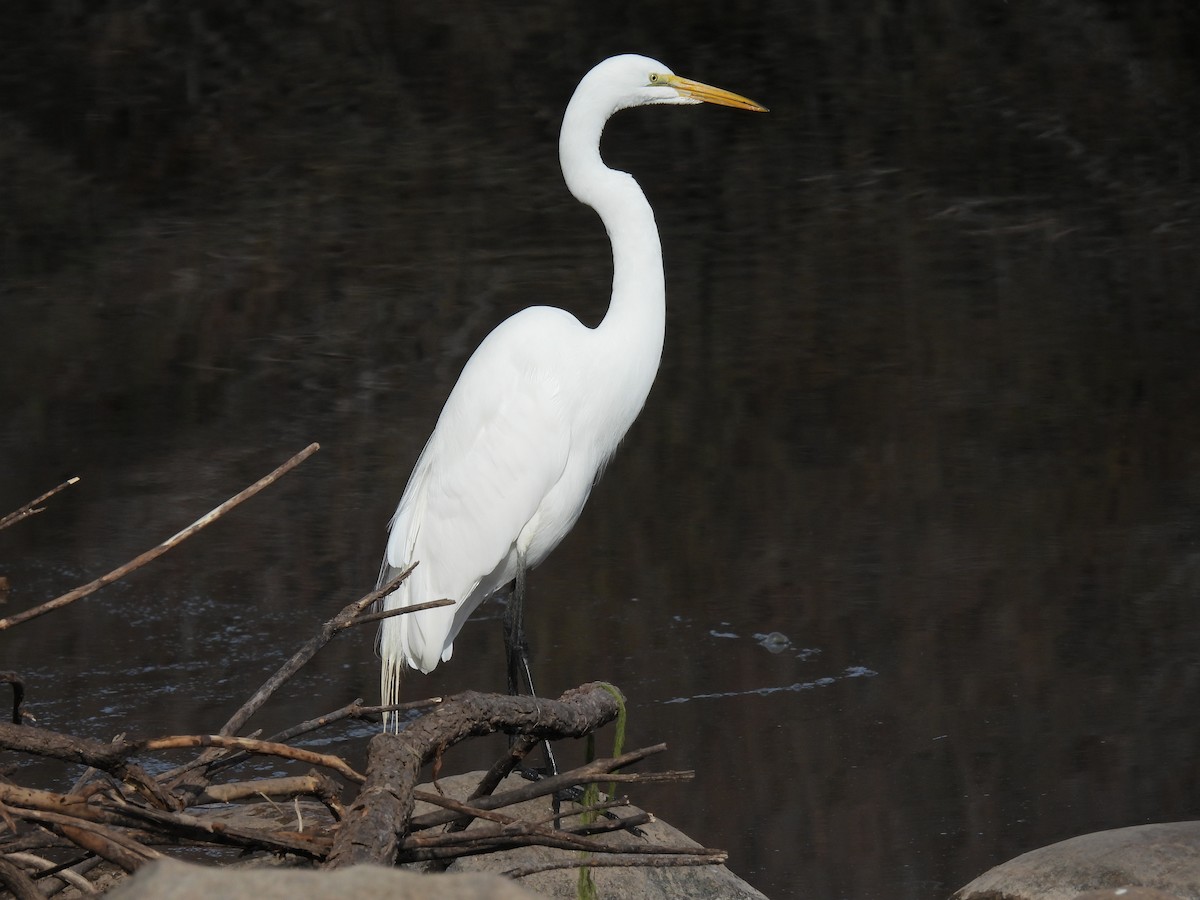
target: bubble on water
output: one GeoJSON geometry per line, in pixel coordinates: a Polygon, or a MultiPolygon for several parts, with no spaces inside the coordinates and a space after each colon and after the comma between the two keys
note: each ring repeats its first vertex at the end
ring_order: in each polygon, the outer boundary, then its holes
{"type": "Polygon", "coordinates": [[[773,654],[779,653],[787,649],[791,646],[791,642],[789,638],[781,632],[776,631],[766,634],[755,634],[754,638],[760,645],[773,654]]]}

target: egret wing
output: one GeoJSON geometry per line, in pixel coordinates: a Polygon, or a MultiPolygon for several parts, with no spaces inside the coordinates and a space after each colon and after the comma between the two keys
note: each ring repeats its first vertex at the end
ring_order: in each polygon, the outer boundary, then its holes
{"type": "MultiPolygon", "coordinates": [[[[525,347],[542,346],[545,339],[532,337],[527,333],[544,308],[526,310],[494,331],[472,356],[446,403],[436,427],[415,468],[391,525],[385,565],[397,569],[415,560],[419,565],[404,587],[388,598],[388,609],[449,596],[457,605],[396,618],[404,657],[426,672],[447,657],[451,642],[467,616],[485,596],[511,579],[516,571],[515,543],[567,466],[571,435],[559,383],[543,360],[531,359],[525,347]]],[[[385,623],[380,642],[387,640],[385,623]]]]}

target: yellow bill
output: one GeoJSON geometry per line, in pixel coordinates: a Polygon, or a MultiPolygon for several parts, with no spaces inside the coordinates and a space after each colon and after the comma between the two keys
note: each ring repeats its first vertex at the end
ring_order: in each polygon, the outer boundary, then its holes
{"type": "Polygon", "coordinates": [[[745,97],[726,90],[672,74],[659,76],[667,84],[674,88],[683,96],[698,101],[753,111],[768,111],[766,107],[745,97]]]}

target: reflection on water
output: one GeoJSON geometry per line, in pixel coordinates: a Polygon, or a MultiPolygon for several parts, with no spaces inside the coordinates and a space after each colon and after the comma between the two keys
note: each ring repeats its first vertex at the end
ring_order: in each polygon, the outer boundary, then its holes
{"type": "MultiPolygon", "coordinates": [[[[473,4],[354,5],[319,26],[268,2],[253,24],[200,9],[182,29],[144,9],[101,27],[103,14],[0,10],[0,35],[27,35],[0,56],[35,86],[0,111],[0,152],[10,169],[0,223],[1,511],[14,508],[72,473],[84,479],[36,518],[0,534],[9,609],[22,609],[97,576],[168,536],[316,439],[324,449],[283,481],[145,570],[68,609],[0,635],[4,666],[24,673],[41,724],[106,737],[214,730],[323,621],[374,583],[387,519],[459,367],[490,327],[531,301],[560,304],[593,323],[604,310],[609,255],[600,224],[562,189],[553,152],[558,118],[577,76],[600,56],[632,48],[658,55],[684,73],[759,97],[773,112],[748,118],[713,109],[632,110],[614,121],[605,154],[641,177],[657,210],[668,264],[668,336],[659,382],[574,532],[531,580],[528,616],[540,682],[550,692],[603,677],[630,695],[630,742],[671,744],[664,767],[697,769],[694,787],[648,787],[635,798],[710,846],[729,847],[733,868],[771,895],[864,898],[943,896],[998,860],[1079,832],[1195,816],[1200,567],[1197,260],[1196,71],[1173,14],[1119,11],[1113,4],[884,3],[849,13],[779,4],[690,11],[630,5],[629,29],[609,46],[607,28],[534,3],[518,21],[473,4]]],[[[268,733],[377,692],[371,633],[338,638],[250,724],[268,733]]],[[[497,608],[487,604],[460,635],[453,663],[407,685],[411,697],[504,686],[497,608]]],[[[361,764],[363,728],[313,737],[361,764]]],[[[497,746],[455,750],[461,767],[489,762],[497,746]]]]}
{"type": "Polygon", "coordinates": [[[673,698],[663,701],[667,703],[683,703],[700,700],[715,700],[749,696],[750,695],[767,696],[781,692],[796,692],[831,686],[841,679],[849,678],[872,677],[879,674],[865,667],[857,666],[848,668],[837,676],[828,676],[805,682],[798,682],[794,684],[751,688],[733,691],[728,691],[673,698]]]}

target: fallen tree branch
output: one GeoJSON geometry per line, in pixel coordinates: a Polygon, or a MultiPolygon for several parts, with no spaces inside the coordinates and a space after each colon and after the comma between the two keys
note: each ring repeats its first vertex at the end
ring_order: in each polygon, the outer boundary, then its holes
{"type": "Polygon", "coordinates": [[[153,548],[108,573],[57,598],[12,616],[0,619],[0,631],[66,606],[123,577],[157,558],[259,492],[305,460],[319,449],[319,444],[313,443],[270,473],[209,512],[182,530],[153,548]]]}
{"type": "MultiPolygon", "coordinates": [[[[317,634],[307,642],[257,690],[220,729],[220,734],[230,735],[239,730],[279,687],[289,679],[340,631],[355,624],[360,614],[403,582],[415,567],[415,563],[401,572],[385,586],[372,591],[351,603],[322,625],[317,634]]],[[[454,601],[436,601],[430,604],[422,604],[421,609],[450,604],[454,601]]],[[[410,607],[407,611],[415,611],[417,607],[410,607]]]]}
{"type": "Polygon", "coordinates": [[[87,817],[74,813],[68,814],[38,809],[28,809],[12,810],[22,818],[50,825],[78,846],[102,856],[128,872],[134,871],[144,863],[162,857],[161,853],[145,846],[141,842],[108,826],[122,824],[119,816],[89,804],[83,804],[87,817]]]}
{"type": "Polygon", "coordinates": [[[222,735],[184,735],[165,737],[139,742],[139,749],[149,751],[195,747],[206,747],[241,750],[258,755],[269,755],[298,761],[331,769],[349,780],[359,783],[366,781],[365,776],[357,772],[339,757],[296,748],[281,743],[222,735]]]}
{"type": "Polygon", "coordinates": [[[162,832],[199,841],[243,847],[248,849],[300,854],[313,859],[323,859],[329,850],[330,839],[291,832],[244,828],[183,813],[172,813],[143,807],[126,806],[119,811],[129,820],[139,820],[154,825],[162,832]]]}
{"type": "Polygon", "coordinates": [[[328,776],[321,773],[314,772],[307,775],[272,778],[210,786],[197,800],[198,803],[229,803],[252,798],[290,798],[296,796],[316,796],[334,812],[330,804],[340,808],[338,785],[328,776]]]}
{"type": "Polygon", "coordinates": [[[120,741],[109,743],[66,735],[46,729],[0,722],[0,747],[89,766],[105,771],[121,782],[130,783],[141,793],[163,808],[173,808],[178,806],[177,802],[152,778],[141,767],[127,761],[129,757],[139,749],[135,743],[120,741]]]}
{"type": "Polygon", "coordinates": [[[36,506],[45,501],[66,488],[79,482],[80,478],[75,476],[49,490],[23,506],[0,519],[0,531],[26,518],[44,511],[44,507],[36,506]]]}
{"type": "MultiPolygon", "coordinates": [[[[543,778],[502,794],[471,799],[471,805],[483,809],[492,810],[548,795],[583,783],[611,781],[615,770],[631,765],[649,756],[664,751],[667,744],[661,743],[653,746],[629,752],[617,757],[598,759],[568,772],[543,778]]],[[[412,817],[408,830],[414,831],[446,824],[458,818],[458,814],[443,810],[412,817]]]]}
{"type": "Polygon", "coordinates": [[[373,862],[389,865],[395,861],[401,835],[406,834],[414,803],[413,792],[422,765],[468,736],[487,734],[503,730],[529,734],[539,738],[580,737],[613,720],[618,712],[617,698],[595,682],[567,692],[557,701],[527,697],[501,697],[470,692],[454,697],[414,722],[400,734],[380,733],[370,741],[367,781],[347,813],[347,818],[339,829],[327,864],[334,869],[362,862],[373,862]]]}
{"type": "MultiPolygon", "coordinates": [[[[440,696],[386,706],[365,706],[360,697],[337,710],[292,726],[267,738],[269,742],[285,743],[301,735],[320,729],[347,718],[374,718],[386,711],[406,711],[436,706],[444,700],[440,696]]],[[[160,783],[175,784],[182,775],[201,767],[207,767],[203,784],[190,786],[194,792],[198,790],[202,794],[206,788],[202,786],[217,772],[245,761],[251,754],[241,751],[222,755],[218,758],[201,756],[183,765],[170,770],[158,776],[160,783]]]]}
{"type": "MultiPolygon", "coordinates": [[[[249,698],[222,727],[219,733],[226,736],[233,735],[287,681],[339,632],[357,624],[360,615],[406,579],[415,567],[414,562],[387,583],[352,602],[323,624],[316,635],[308,641],[249,698]]],[[[217,763],[225,758],[224,750],[210,748],[192,762],[169,773],[165,780],[170,780],[186,773],[204,770],[183,781],[171,782],[183,790],[188,801],[203,791],[217,763]]],[[[454,601],[441,600],[408,608],[400,612],[413,612],[419,609],[448,605],[454,601]]]]}

